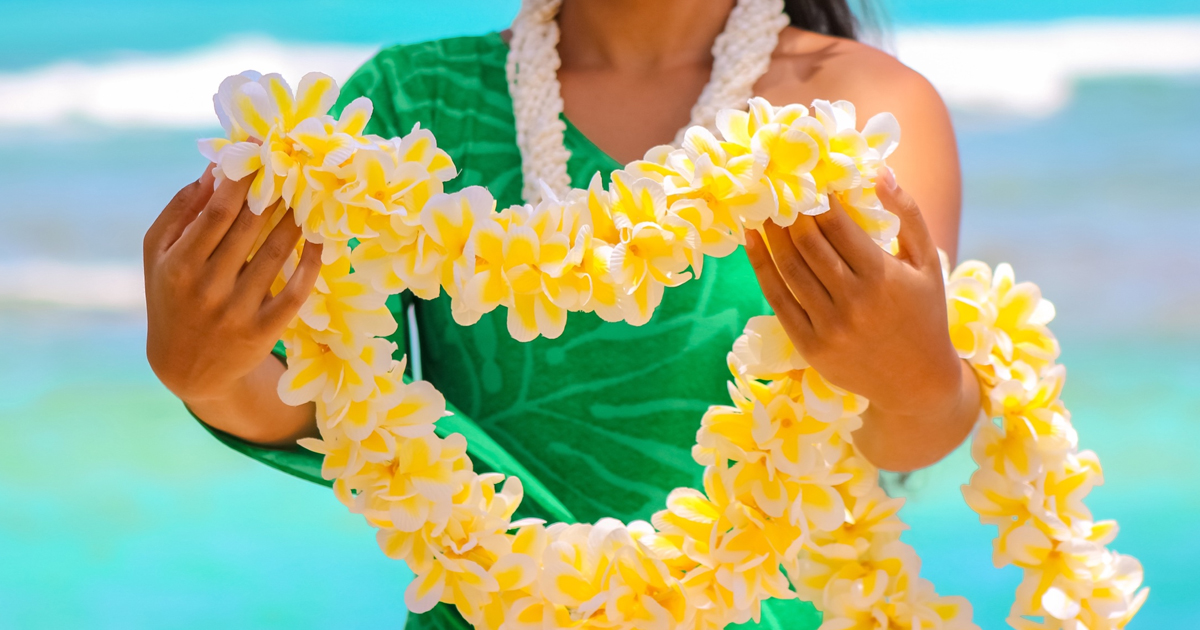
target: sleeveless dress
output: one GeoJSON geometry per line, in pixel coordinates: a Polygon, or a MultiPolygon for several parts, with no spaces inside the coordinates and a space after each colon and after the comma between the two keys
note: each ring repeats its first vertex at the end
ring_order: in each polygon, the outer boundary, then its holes
{"type": "MultiPolygon", "coordinates": [[[[641,327],[605,322],[594,314],[572,313],[561,337],[518,343],[507,333],[505,308],[489,313],[473,326],[461,327],[453,321],[447,296],[425,302],[405,293],[388,302],[400,325],[393,339],[398,345],[397,357],[410,352],[410,365],[443,393],[454,415],[438,421],[438,434],[463,433],[478,471],[493,470],[520,477],[527,493],[517,517],[534,516],[552,521],[594,522],[603,517],[649,520],[675,486],[701,487],[702,469],[689,454],[703,413],[712,404],[728,404],[726,356],[749,317],[770,313],[743,249],[726,258],[706,260],[701,277],[667,291],[654,317],[641,327]],[[411,320],[419,348],[409,348],[411,320]]],[[[389,137],[407,134],[415,124],[432,130],[461,173],[446,185],[447,193],[471,185],[486,185],[501,208],[521,203],[522,173],[511,100],[505,76],[507,45],[497,32],[387,48],[359,69],[342,89],[335,113],[359,95],[371,98],[375,109],[367,132],[389,137]]],[[[331,485],[320,476],[321,456],[303,449],[267,449],[210,428],[223,443],[259,461],[309,481],[331,485]]],[[[621,166],[566,121],[565,143],[571,154],[568,169],[574,187],[586,187],[593,173],[607,174],[621,166]]],[[[821,625],[820,613],[808,602],[770,600],[762,606],[761,624],[743,624],[745,628],[812,630],[821,625]]],[[[426,614],[409,615],[406,628],[470,628],[451,605],[439,604],[426,614]]]]}

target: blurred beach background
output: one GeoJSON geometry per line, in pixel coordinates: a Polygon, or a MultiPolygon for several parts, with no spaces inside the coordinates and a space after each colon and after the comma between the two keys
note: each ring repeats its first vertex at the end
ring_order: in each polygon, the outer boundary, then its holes
{"type": "MultiPolygon", "coordinates": [[[[402,628],[406,567],[381,555],[370,529],[319,486],[297,480],[227,450],[202,430],[155,378],[145,362],[140,246],[143,231],[177,189],[197,177],[205,165],[193,141],[219,132],[209,99],[222,77],[247,69],[282,72],[292,82],[311,69],[343,79],[381,45],[505,28],[516,11],[515,0],[182,2],[135,0],[2,0],[0,4],[0,590],[0,628],[402,628]]],[[[961,257],[1013,263],[1019,278],[1036,281],[1059,310],[1055,324],[1070,377],[1064,394],[1085,447],[1100,454],[1108,479],[1088,500],[1097,517],[1121,521],[1115,549],[1141,559],[1152,594],[1132,628],[1197,628],[1200,502],[1200,19],[1196,0],[1034,1],[888,0],[880,43],[932,80],[954,110],[966,181],[961,257]]],[[[981,526],[958,492],[974,466],[961,448],[945,461],[912,477],[905,486],[907,534],[940,592],[968,596],[982,629],[1001,629],[1019,579],[1018,569],[994,570],[990,557],[993,528],[981,526]]]]}

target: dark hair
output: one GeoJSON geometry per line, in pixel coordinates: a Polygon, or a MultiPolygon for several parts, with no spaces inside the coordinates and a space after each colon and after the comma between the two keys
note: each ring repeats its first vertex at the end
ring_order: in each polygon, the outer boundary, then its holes
{"type": "MultiPolygon", "coordinates": [[[[794,27],[823,34],[850,39],[857,39],[860,33],[860,17],[852,10],[848,0],[785,0],[785,11],[794,27]]],[[[863,18],[872,19],[870,8],[865,1],[858,3],[863,18]]]]}

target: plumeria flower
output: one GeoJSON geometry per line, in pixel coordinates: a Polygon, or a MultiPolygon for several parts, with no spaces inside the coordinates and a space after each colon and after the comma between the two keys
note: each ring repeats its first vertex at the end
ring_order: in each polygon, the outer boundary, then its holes
{"type": "Polygon", "coordinates": [[[200,144],[201,153],[218,165],[215,171],[217,184],[226,178],[239,180],[250,174],[256,174],[247,200],[254,213],[260,213],[281,197],[286,174],[274,172],[272,156],[279,144],[299,121],[325,114],[337,99],[338,91],[336,83],[326,75],[312,72],[301,79],[298,92],[294,97],[290,87],[277,73],[263,76],[253,72],[246,72],[224,80],[214,98],[215,110],[229,138],[203,140],[200,144]]]}
{"type": "Polygon", "coordinates": [[[851,157],[860,171],[871,176],[885,158],[897,148],[900,138],[899,124],[891,113],[881,113],[868,120],[861,132],[856,130],[856,113],[853,104],[847,101],[830,102],[816,99],[813,103],[813,115],[824,127],[829,138],[830,152],[851,157]]]}
{"type": "Polygon", "coordinates": [[[679,627],[692,612],[685,594],[677,578],[670,573],[663,562],[644,553],[638,546],[631,546],[623,548],[617,557],[618,565],[614,582],[607,591],[609,597],[605,607],[606,617],[626,627],[668,630],[679,627]]]}
{"type": "Polygon", "coordinates": [[[347,105],[338,121],[327,115],[316,116],[302,120],[282,136],[277,134],[265,146],[271,150],[270,166],[275,175],[279,193],[288,205],[296,209],[300,224],[306,226],[311,234],[324,233],[307,214],[313,203],[310,181],[326,192],[336,186],[336,170],[351,159],[356,149],[363,145],[364,141],[359,135],[371,114],[371,102],[363,96],[347,105]]]}
{"type": "Polygon", "coordinates": [[[328,480],[338,480],[345,476],[357,473],[367,461],[360,454],[359,443],[352,440],[340,431],[330,431],[320,439],[312,438],[304,438],[298,441],[299,445],[309,450],[323,455],[321,477],[328,480]]]}
{"type": "Polygon", "coordinates": [[[540,336],[556,338],[563,332],[568,312],[581,310],[591,297],[592,279],[583,272],[583,264],[587,248],[591,243],[591,230],[580,204],[564,204],[550,197],[535,208],[528,206],[513,206],[500,213],[495,223],[479,227],[466,256],[474,255],[475,264],[461,266],[459,305],[452,305],[456,320],[463,325],[474,323],[478,317],[502,304],[508,307],[508,329],[516,340],[527,341],[540,336]]]}
{"type": "Polygon", "coordinates": [[[575,608],[583,615],[589,614],[593,605],[598,605],[596,611],[605,624],[620,628],[640,628],[668,630],[677,627],[689,615],[687,601],[678,580],[670,572],[665,563],[651,555],[638,541],[653,531],[648,523],[636,521],[626,526],[613,519],[606,518],[599,520],[589,533],[589,546],[595,546],[611,563],[602,579],[603,589],[600,596],[575,608]]]}
{"type": "MultiPolygon", "coordinates": [[[[454,277],[471,273],[474,263],[474,256],[463,256],[468,250],[476,226],[495,222],[495,201],[485,188],[473,186],[456,193],[436,195],[425,204],[420,216],[420,223],[423,231],[418,251],[436,262],[431,271],[431,278],[452,297],[456,297],[458,284],[454,277]]],[[[435,291],[431,297],[437,297],[435,291]]]]}
{"type": "Polygon", "coordinates": [[[368,280],[356,273],[351,273],[351,262],[349,258],[340,258],[323,266],[312,295],[301,308],[297,316],[300,322],[322,335],[324,342],[340,346],[353,347],[363,338],[387,336],[395,332],[397,325],[386,306],[386,294],[381,294],[372,290],[368,280]]]}
{"type": "MultiPolygon", "coordinates": [[[[847,134],[856,134],[852,108],[847,115],[843,108],[830,106],[826,101],[814,101],[815,119],[803,107],[772,108],[768,102],[755,102],[750,116],[735,122],[762,121],[750,136],[750,148],[764,166],[764,176],[774,191],[778,208],[771,218],[774,222],[785,227],[792,224],[799,214],[820,214],[829,208],[827,196],[830,192],[848,191],[861,185],[863,180],[854,157],[838,150],[854,150],[858,145],[837,141],[847,134]],[[837,124],[829,124],[834,114],[837,124]]],[[[742,137],[741,128],[728,130],[732,136],[742,137]]]]}
{"type": "Polygon", "coordinates": [[[688,571],[682,585],[693,597],[725,611],[720,617],[740,623],[757,616],[759,601],[766,598],[792,598],[785,577],[779,569],[781,553],[802,537],[802,526],[793,525],[787,518],[772,519],[759,510],[734,498],[736,470],[711,467],[706,468],[705,485],[708,500],[694,494],[678,494],[668,501],[669,510],[655,514],[655,521],[664,532],[683,537],[683,547],[693,551],[689,556],[700,561],[700,565],[688,571]],[[707,540],[696,537],[710,527],[707,540]],[[713,520],[714,507],[719,515],[713,520]]]}
{"type": "Polygon", "coordinates": [[[345,168],[342,178],[347,183],[334,192],[334,198],[349,207],[360,209],[364,223],[370,213],[386,215],[396,213],[408,215],[411,211],[404,202],[411,191],[432,178],[423,165],[414,161],[397,161],[396,156],[380,147],[364,147],[357,150],[345,168]]]}
{"type": "Polygon", "coordinates": [[[950,304],[951,336],[961,356],[969,358],[981,375],[992,382],[1012,378],[1011,369],[1019,363],[1029,366],[1038,375],[1052,366],[1059,354],[1058,342],[1046,326],[1053,319],[1055,312],[1053,305],[1042,298],[1036,286],[1030,283],[1016,283],[1011,266],[1003,264],[997,266],[994,273],[983,263],[967,262],[949,275],[948,296],[954,301],[950,304]],[[980,290],[986,286],[986,294],[980,290]]]}
{"type": "MultiPolygon", "coordinates": [[[[422,214],[427,203],[444,192],[444,182],[457,174],[449,155],[437,147],[432,134],[416,125],[407,136],[388,140],[376,139],[372,141],[375,148],[391,157],[391,165],[381,158],[374,187],[363,187],[352,195],[356,197],[362,194],[362,202],[377,210],[366,217],[366,227],[374,236],[361,237],[352,257],[355,268],[370,277],[376,290],[392,295],[410,288],[419,296],[429,299],[439,294],[442,277],[438,270],[443,253],[423,239],[422,214]]],[[[375,165],[368,161],[365,166],[375,169],[375,165]]],[[[349,189],[343,189],[343,195],[351,194],[349,189]]],[[[479,195],[474,189],[469,195],[479,195]]]]}
{"type": "Polygon", "coordinates": [[[421,165],[431,177],[444,183],[457,176],[458,172],[449,154],[437,146],[436,139],[428,129],[423,129],[418,122],[407,135],[385,141],[401,162],[412,162],[421,165]]]}
{"type": "Polygon", "coordinates": [[[476,627],[497,630],[506,623],[511,627],[536,627],[540,630],[541,624],[522,623],[522,618],[529,622],[529,616],[541,622],[542,616],[536,605],[547,603],[540,596],[539,577],[541,569],[540,561],[551,538],[542,523],[536,519],[524,519],[509,525],[519,530],[510,537],[509,551],[494,562],[489,569],[489,573],[496,581],[498,591],[482,594],[480,599],[469,607],[469,612],[475,613],[467,619],[476,627]]]}
{"type": "Polygon", "coordinates": [[[344,475],[335,482],[335,491],[340,491],[340,497],[353,512],[361,514],[375,527],[403,532],[439,532],[451,516],[454,497],[470,484],[476,475],[472,472],[470,459],[466,453],[466,443],[460,434],[453,434],[444,439],[431,434],[415,438],[397,438],[393,459],[382,463],[367,463],[352,475],[344,475]]]}
{"type": "MultiPolygon", "coordinates": [[[[751,434],[757,450],[765,455],[762,459],[768,473],[772,477],[779,473],[790,479],[823,478],[833,463],[826,458],[821,445],[828,441],[834,430],[832,426],[813,417],[801,401],[779,395],[767,404],[757,403],[750,415],[752,422],[751,434]]],[[[841,510],[836,508],[839,518],[841,510]]]]}
{"type": "Polygon", "coordinates": [[[810,542],[811,532],[833,530],[842,524],[846,517],[845,503],[835,487],[843,478],[822,467],[802,477],[794,478],[784,475],[770,475],[766,466],[742,462],[730,468],[729,473],[733,478],[734,491],[740,502],[763,512],[762,528],[776,553],[784,557],[794,556],[802,546],[810,542]]]}
{"type": "Polygon", "coordinates": [[[1050,370],[1031,387],[1017,380],[1002,381],[989,393],[990,406],[992,410],[1003,414],[999,425],[989,422],[980,423],[972,448],[972,453],[977,462],[998,466],[1001,471],[1013,478],[1029,480],[1044,474],[1048,466],[1060,461],[1077,447],[1077,433],[1069,421],[1068,413],[1058,398],[1065,378],[1065,371],[1060,365],[1050,370]]]}
{"type": "Polygon", "coordinates": [[[601,245],[592,249],[592,255],[586,258],[584,262],[585,273],[591,278],[592,286],[591,298],[585,306],[583,311],[594,312],[604,321],[613,322],[623,321],[634,326],[642,326],[650,320],[663,298],[665,286],[652,278],[648,278],[631,291],[627,291],[615,279],[612,272],[612,247],[601,245]]]}
{"type": "Polygon", "coordinates": [[[633,325],[641,325],[647,322],[661,301],[664,285],[677,285],[691,277],[685,271],[693,260],[698,260],[699,237],[688,239],[695,229],[684,218],[668,216],[665,193],[660,184],[648,178],[631,180],[619,171],[613,173],[613,183],[607,191],[599,187],[599,178],[594,178],[586,200],[595,239],[589,255],[585,253],[584,270],[592,282],[591,297],[583,310],[592,311],[606,321],[625,321],[633,325]]]}
{"type": "Polygon", "coordinates": [[[895,255],[897,244],[896,238],[899,233],[900,221],[896,215],[884,208],[876,193],[875,188],[859,187],[841,193],[836,193],[843,208],[851,219],[888,252],[895,255]]]}
{"type": "Polygon", "coordinates": [[[827,572],[829,576],[820,599],[824,604],[828,615],[854,622],[833,627],[858,628],[860,624],[882,616],[892,622],[901,622],[902,611],[897,609],[895,600],[912,586],[921,567],[914,550],[898,539],[870,546],[868,552],[847,562],[826,558],[826,568],[822,569],[810,560],[799,563],[799,577],[811,583],[817,577],[807,574],[827,572]]]}
{"type": "Polygon", "coordinates": [[[813,536],[814,551],[826,557],[856,557],[867,552],[873,541],[895,539],[907,526],[897,517],[905,499],[890,497],[875,483],[869,493],[859,497],[844,496],[847,512],[842,523],[837,528],[815,532],[813,536]]]}
{"type": "Polygon", "coordinates": [[[391,356],[396,344],[381,338],[373,338],[356,348],[336,343],[329,345],[318,340],[318,332],[302,324],[286,332],[283,340],[287,350],[288,366],[279,383],[278,393],[282,401],[291,405],[299,405],[319,399],[337,409],[350,401],[364,400],[375,391],[375,376],[387,372],[391,366],[391,356]]]}
{"type": "Polygon", "coordinates": [[[1011,266],[1003,263],[996,268],[992,284],[993,299],[998,309],[996,324],[998,331],[996,349],[992,352],[1007,363],[1020,360],[1040,371],[1049,368],[1057,358],[1060,352],[1058,342],[1046,327],[1055,315],[1054,307],[1050,302],[1042,298],[1040,290],[1032,283],[1016,283],[1011,266]]]}
{"type": "Polygon", "coordinates": [[[716,117],[716,125],[726,143],[749,151],[754,135],[763,127],[770,124],[790,124],[800,117],[809,116],[809,110],[802,105],[793,104],[782,107],[774,107],[765,98],[756,97],[749,99],[746,111],[730,109],[720,111],[716,117]]]}
{"type": "MultiPolygon", "coordinates": [[[[780,569],[778,556],[766,553],[766,537],[755,532],[746,537],[760,544],[745,562],[720,564],[714,573],[720,605],[727,610],[725,616],[737,623],[744,623],[752,619],[759,622],[761,602],[767,599],[795,599],[795,595],[788,587],[787,578],[780,569]]],[[[741,530],[735,529],[728,538],[733,545],[744,541],[738,540],[741,530]]]]}
{"type": "Polygon", "coordinates": [[[621,541],[610,535],[623,525],[613,519],[603,519],[594,525],[588,524],[571,525],[562,530],[548,546],[543,556],[540,586],[544,597],[553,605],[567,608],[574,619],[586,619],[598,614],[605,602],[606,579],[610,573],[616,550],[621,541]]]}
{"type": "MultiPolygon", "coordinates": [[[[841,445],[842,454],[833,456],[836,461],[835,472],[848,474],[848,480],[839,486],[839,490],[850,505],[854,504],[851,499],[868,496],[878,488],[878,469],[862,456],[850,441],[846,440],[841,445]]],[[[849,428],[851,432],[859,427],[855,426],[849,428]]]]}
{"type": "Polygon", "coordinates": [[[964,598],[938,596],[927,580],[917,579],[903,590],[892,594],[887,593],[887,581],[879,570],[871,579],[853,583],[849,590],[837,592],[831,599],[823,627],[839,630],[874,630],[881,628],[904,630],[922,630],[929,628],[944,630],[979,630],[970,620],[971,608],[964,598]]]}
{"type": "Polygon", "coordinates": [[[1109,553],[1103,566],[1094,576],[1092,594],[1081,602],[1080,620],[1089,628],[1122,629],[1141,608],[1149,594],[1149,588],[1142,588],[1143,572],[1141,564],[1134,557],[1113,553],[1109,553]]]}
{"type": "Polygon", "coordinates": [[[907,581],[919,568],[915,553],[896,536],[889,531],[886,535],[872,538],[863,545],[854,540],[852,544],[824,546],[812,553],[802,555],[787,565],[789,577],[799,593],[817,602],[824,602],[827,606],[837,593],[858,589],[866,593],[878,591],[877,595],[882,597],[898,590],[900,580],[907,581]]]}
{"type": "Polygon", "coordinates": [[[510,477],[499,494],[494,488],[504,475],[490,473],[477,476],[455,497],[449,519],[445,525],[434,530],[380,532],[380,545],[389,556],[404,558],[416,575],[406,591],[406,603],[412,612],[425,612],[439,601],[455,605],[469,617],[479,617],[479,606],[502,587],[496,575],[528,584],[536,574],[531,562],[510,561],[494,574],[489,569],[513,552],[512,539],[506,535],[512,513],[520,503],[523,492],[519,480],[510,477]],[[506,577],[505,570],[513,574],[506,577]]]}
{"type": "Polygon", "coordinates": [[[986,264],[976,261],[968,261],[960,265],[947,277],[946,290],[950,337],[960,357],[968,360],[974,364],[988,364],[995,340],[994,330],[997,313],[996,305],[990,300],[991,270],[986,264]]]}
{"type": "Polygon", "coordinates": [[[479,318],[500,306],[512,304],[512,287],[505,273],[505,257],[506,247],[511,250],[505,224],[511,220],[511,208],[500,213],[495,221],[483,222],[476,226],[463,256],[466,263],[455,268],[455,282],[457,297],[452,300],[452,315],[459,325],[468,326],[477,322],[479,318]]]}
{"type": "MultiPolygon", "coordinates": [[[[659,550],[660,558],[682,562],[679,568],[690,569],[710,558],[713,542],[718,532],[728,527],[728,521],[722,516],[728,504],[728,495],[719,487],[714,487],[712,495],[690,488],[676,488],[668,496],[665,509],[654,514],[652,522],[659,533],[655,539],[647,538],[645,543],[649,548],[659,550]]],[[[708,473],[705,478],[712,486],[708,473]]]]}
{"type": "Polygon", "coordinates": [[[1027,482],[1008,478],[993,466],[979,468],[971,477],[969,484],[963,486],[962,491],[966,502],[980,517],[981,523],[1006,527],[1016,527],[1032,518],[1046,523],[1053,519],[1053,515],[1044,509],[1045,501],[1040,489],[1027,482]]]}
{"type": "Polygon", "coordinates": [[[349,258],[356,273],[367,279],[373,290],[385,295],[399,294],[409,288],[409,279],[430,276],[436,265],[436,258],[420,256],[421,236],[419,227],[410,226],[398,215],[372,217],[368,222],[377,236],[360,239],[358,245],[349,253],[349,258]]]}
{"type": "Polygon", "coordinates": [[[936,593],[932,585],[928,580],[917,578],[910,583],[905,591],[894,596],[891,617],[895,620],[894,627],[903,629],[922,630],[926,628],[937,628],[941,630],[980,630],[971,620],[973,608],[965,598],[958,596],[941,596],[936,593]]]}
{"type": "Polygon", "coordinates": [[[284,132],[289,131],[299,122],[312,117],[325,114],[337,100],[339,89],[335,81],[327,75],[316,72],[306,74],[302,78],[294,96],[289,85],[277,74],[260,75],[251,71],[230,77],[223,81],[214,100],[219,120],[232,139],[243,134],[249,139],[265,140],[271,129],[277,128],[284,132]]]}
{"type": "Polygon", "coordinates": [[[1024,578],[1018,589],[1011,612],[1014,616],[1029,615],[1048,615],[1060,620],[1066,620],[1077,616],[1081,610],[1082,600],[1090,596],[1094,586],[1094,576],[1103,573],[1111,554],[1093,541],[1076,539],[1064,541],[1040,540],[1030,543],[1030,550],[1038,554],[1038,562],[1026,567],[1024,578]]]}
{"type": "Polygon", "coordinates": [[[444,398],[430,383],[423,381],[404,383],[405,361],[394,361],[388,371],[375,377],[375,390],[367,399],[360,401],[340,401],[341,407],[318,400],[318,415],[328,419],[323,425],[328,428],[340,427],[347,437],[359,444],[367,461],[382,462],[394,448],[396,438],[422,437],[434,433],[434,422],[448,414],[444,398]]]}
{"type": "MultiPolygon", "coordinates": [[[[828,442],[835,429],[832,424],[815,418],[808,410],[803,398],[794,398],[778,393],[778,385],[761,387],[756,383],[750,383],[748,388],[755,397],[752,403],[747,398],[739,402],[738,412],[724,423],[737,422],[736,434],[725,428],[723,432],[729,437],[740,438],[739,443],[731,443],[736,449],[729,448],[721,449],[733,459],[740,455],[740,461],[763,461],[772,477],[779,472],[791,478],[802,478],[827,465],[832,466],[832,462],[826,462],[819,445],[828,442]]],[[[698,434],[698,445],[706,442],[698,434]]],[[[706,429],[703,419],[701,432],[706,429]]],[[[718,419],[713,417],[714,425],[718,419]]]]}
{"type": "Polygon", "coordinates": [[[758,316],[748,319],[742,335],[735,340],[731,356],[731,369],[735,374],[747,379],[773,380],[782,378],[794,372],[806,369],[809,365],[795,348],[778,319],[772,316],[758,316]]]}
{"type": "Polygon", "coordinates": [[[674,210],[689,221],[700,232],[704,255],[724,257],[743,241],[744,224],[756,225],[773,213],[775,202],[770,189],[762,185],[760,159],[745,147],[720,141],[705,128],[693,127],[686,132],[684,142],[680,148],[664,146],[651,149],[642,160],[631,163],[626,170],[635,177],[647,177],[663,184],[674,210]]]}
{"type": "Polygon", "coordinates": [[[699,259],[700,238],[692,224],[669,212],[666,193],[661,184],[645,178],[632,180],[617,170],[612,177],[612,219],[621,239],[608,251],[609,269],[619,286],[631,293],[649,278],[666,286],[677,286],[691,277],[684,271],[699,259]]]}
{"type": "MultiPolygon", "coordinates": [[[[816,119],[805,117],[788,126],[776,123],[767,125],[757,131],[752,140],[752,151],[765,166],[763,176],[773,192],[777,207],[770,218],[775,223],[785,227],[791,225],[800,214],[819,214],[828,209],[827,190],[820,190],[812,171],[820,164],[822,153],[827,153],[827,139],[816,119]]],[[[847,189],[858,183],[852,161],[847,158],[839,162],[846,175],[833,183],[842,185],[840,189],[847,189]]]]}
{"type": "Polygon", "coordinates": [[[1060,519],[1072,527],[1073,532],[1090,538],[1104,536],[1104,532],[1094,531],[1093,515],[1082,501],[1093,488],[1103,484],[1103,472],[1098,458],[1094,452],[1084,451],[1079,453],[1073,453],[1064,458],[1061,465],[1048,471],[1041,485],[1047,502],[1047,509],[1051,511],[1060,519]]]}
{"type": "Polygon", "coordinates": [[[405,361],[393,361],[390,370],[375,376],[375,388],[362,400],[339,399],[331,404],[317,398],[317,417],[322,439],[306,438],[299,441],[300,446],[324,455],[323,475],[327,480],[357,473],[366,463],[383,464],[391,461],[394,457],[399,439],[432,435],[436,420],[447,415],[444,398],[428,382],[404,383],[405,361]]]}
{"type": "Polygon", "coordinates": [[[340,122],[328,117],[306,119],[290,132],[288,139],[294,149],[290,153],[279,151],[272,156],[276,173],[286,176],[280,194],[294,208],[298,224],[304,229],[305,238],[318,242],[337,242],[374,235],[373,230],[367,225],[370,215],[361,203],[347,206],[345,189],[354,185],[351,180],[360,175],[373,183],[379,181],[370,177],[377,174],[367,169],[364,161],[372,156],[357,158],[359,152],[366,152],[372,147],[368,141],[349,132],[343,124],[349,115],[351,121],[358,116],[351,110],[357,100],[346,109],[340,122]]]}

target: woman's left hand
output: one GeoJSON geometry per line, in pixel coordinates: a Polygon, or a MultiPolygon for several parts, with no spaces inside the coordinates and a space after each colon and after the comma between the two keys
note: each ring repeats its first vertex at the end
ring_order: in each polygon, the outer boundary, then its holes
{"type": "MultiPolygon", "coordinates": [[[[883,250],[851,219],[833,195],[830,210],[818,216],[800,216],[789,229],[768,222],[764,229],[767,243],[757,231],[747,233],[747,251],[763,292],[789,337],[807,361],[833,384],[869,398],[872,412],[892,419],[953,417],[963,408],[964,368],[949,338],[943,278],[938,253],[914,199],[896,185],[890,170],[880,174],[876,191],[884,206],[900,218],[899,253],[894,257],[883,250]]],[[[961,432],[946,452],[966,436],[961,432]]]]}

